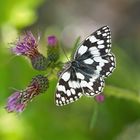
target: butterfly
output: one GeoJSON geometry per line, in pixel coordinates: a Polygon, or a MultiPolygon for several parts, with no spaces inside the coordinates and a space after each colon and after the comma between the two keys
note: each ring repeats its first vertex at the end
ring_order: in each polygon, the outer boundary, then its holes
{"type": "Polygon", "coordinates": [[[106,78],[112,73],[116,66],[115,56],[114,55],[111,51],[111,34],[110,29],[108,26],[104,26],[94,32],[90,35],[79,45],[74,54],[72,60],[67,62],[60,73],[59,80],[57,84],[56,94],[55,97],[55,101],[57,106],[61,106],[66,105],[75,101],[82,97],[83,95],[91,97],[93,97],[103,92],[103,89],[105,85],[105,83],[104,79],[106,78]]]}

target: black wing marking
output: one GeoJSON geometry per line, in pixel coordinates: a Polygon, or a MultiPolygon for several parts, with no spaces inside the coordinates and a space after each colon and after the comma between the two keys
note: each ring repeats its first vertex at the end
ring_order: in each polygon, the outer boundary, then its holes
{"type": "Polygon", "coordinates": [[[86,80],[82,80],[80,83],[80,85],[83,90],[84,95],[89,96],[95,96],[99,94],[103,91],[104,85],[104,79],[102,77],[98,77],[98,78],[93,76],[92,78],[86,80]]]}
{"type": "Polygon", "coordinates": [[[101,69],[100,74],[101,76],[106,78],[107,77],[111,74],[112,74],[112,73],[114,70],[116,66],[115,56],[111,53],[108,54],[108,55],[101,57],[105,60],[109,62],[105,63],[104,64],[101,69]]]}

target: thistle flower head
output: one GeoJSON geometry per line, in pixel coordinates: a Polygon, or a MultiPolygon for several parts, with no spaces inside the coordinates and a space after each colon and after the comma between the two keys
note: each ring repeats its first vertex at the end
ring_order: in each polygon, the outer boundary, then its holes
{"type": "Polygon", "coordinates": [[[12,50],[15,54],[19,55],[23,55],[31,57],[36,53],[37,53],[37,45],[38,47],[37,42],[35,38],[32,33],[28,31],[29,32],[24,33],[26,34],[24,35],[23,36],[19,38],[19,40],[15,43],[16,47],[13,47],[12,50]]]}
{"type": "Polygon", "coordinates": [[[95,100],[100,103],[104,101],[105,98],[103,94],[102,93],[100,94],[96,96],[95,95],[95,100]]]}
{"type": "Polygon", "coordinates": [[[15,112],[13,111],[18,112],[22,112],[24,110],[25,106],[25,104],[21,102],[22,91],[17,91],[13,93],[8,99],[6,107],[5,107],[8,112],[15,112]]]}
{"type": "Polygon", "coordinates": [[[48,46],[50,46],[55,47],[57,44],[57,39],[53,34],[52,36],[48,36],[48,46]]]}
{"type": "Polygon", "coordinates": [[[15,54],[19,55],[23,55],[28,57],[30,60],[34,69],[39,70],[46,70],[48,63],[48,62],[45,56],[44,56],[40,53],[39,52],[37,47],[38,47],[37,41],[36,40],[32,33],[28,31],[29,32],[26,32],[24,36],[18,40],[15,44],[16,46],[12,48],[12,50],[15,54]]]}
{"type": "Polygon", "coordinates": [[[26,89],[24,90],[14,92],[8,99],[6,107],[5,107],[8,112],[22,112],[30,101],[36,96],[46,91],[48,87],[48,81],[47,77],[46,77],[42,75],[36,75],[38,76],[34,77],[26,89]]]}

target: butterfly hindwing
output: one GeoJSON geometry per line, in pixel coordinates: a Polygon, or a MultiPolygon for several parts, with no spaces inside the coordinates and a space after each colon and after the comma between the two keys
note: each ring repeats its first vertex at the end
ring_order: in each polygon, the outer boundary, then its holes
{"type": "Polygon", "coordinates": [[[70,69],[63,72],[62,73],[60,77],[59,81],[57,85],[56,98],[55,96],[56,105],[60,106],[68,104],[73,102],[79,99],[82,95],[82,89],[81,89],[79,81],[77,79],[75,74],[77,73],[71,73],[73,72],[71,68],[70,69]]]}
{"type": "Polygon", "coordinates": [[[101,77],[95,78],[94,76],[91,78],[87,80],[89,81],[81,81],[80,85],[83,90],[84,95],[89,96],[95,96],[99,94],[103,91],[104,85],[104,79],[101,77]]]}

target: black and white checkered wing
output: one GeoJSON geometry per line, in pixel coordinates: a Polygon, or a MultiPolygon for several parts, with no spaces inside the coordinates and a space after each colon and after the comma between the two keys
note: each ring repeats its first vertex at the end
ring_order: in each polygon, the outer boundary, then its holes
{"type": "Polygon", "coordinates": [[[57,84],[57,89],[55,97],[55,101],[57,106],[62,106],[73,102],[79,99],[82,95],[82,89],[81,89],[79,80],[77,79],[75,70],[70,67],[70,68],[67,69],[63,71],[62,72],[60,76],[59,81],[57,84]]]}
{"type": "MultiPolygon", "coordinates": [[[[66,105],[75,101],[79,99],[82,95],[91,96],[95,96],[99,94],[103,91],[104,85],[104,79],[95,74],[86,73],[86,72],[80,69],[75,67],[76,68],[71,67],[61,73],[58,84],[57,85],[57,89],[55,97],[56,104],[57,106],[61,106],[66,105]]],[[[84,69],[91,70],[87,68],[86,65],[84,69]]]]}
{"type": "Polygon", "coordinates": [[[114,69],[116,64],[115,63],[115,58],[113,54],[111,52],[111,34],[110,30],[108,26],[103,26],[103,27],[99,29],[86,38],[80,45],[77,50],[74,56],[74,59],[83,63],[86,65],[90,65],[94,66],[94,70],[101,76],[106,77],[112,73],[114,69]]]}

